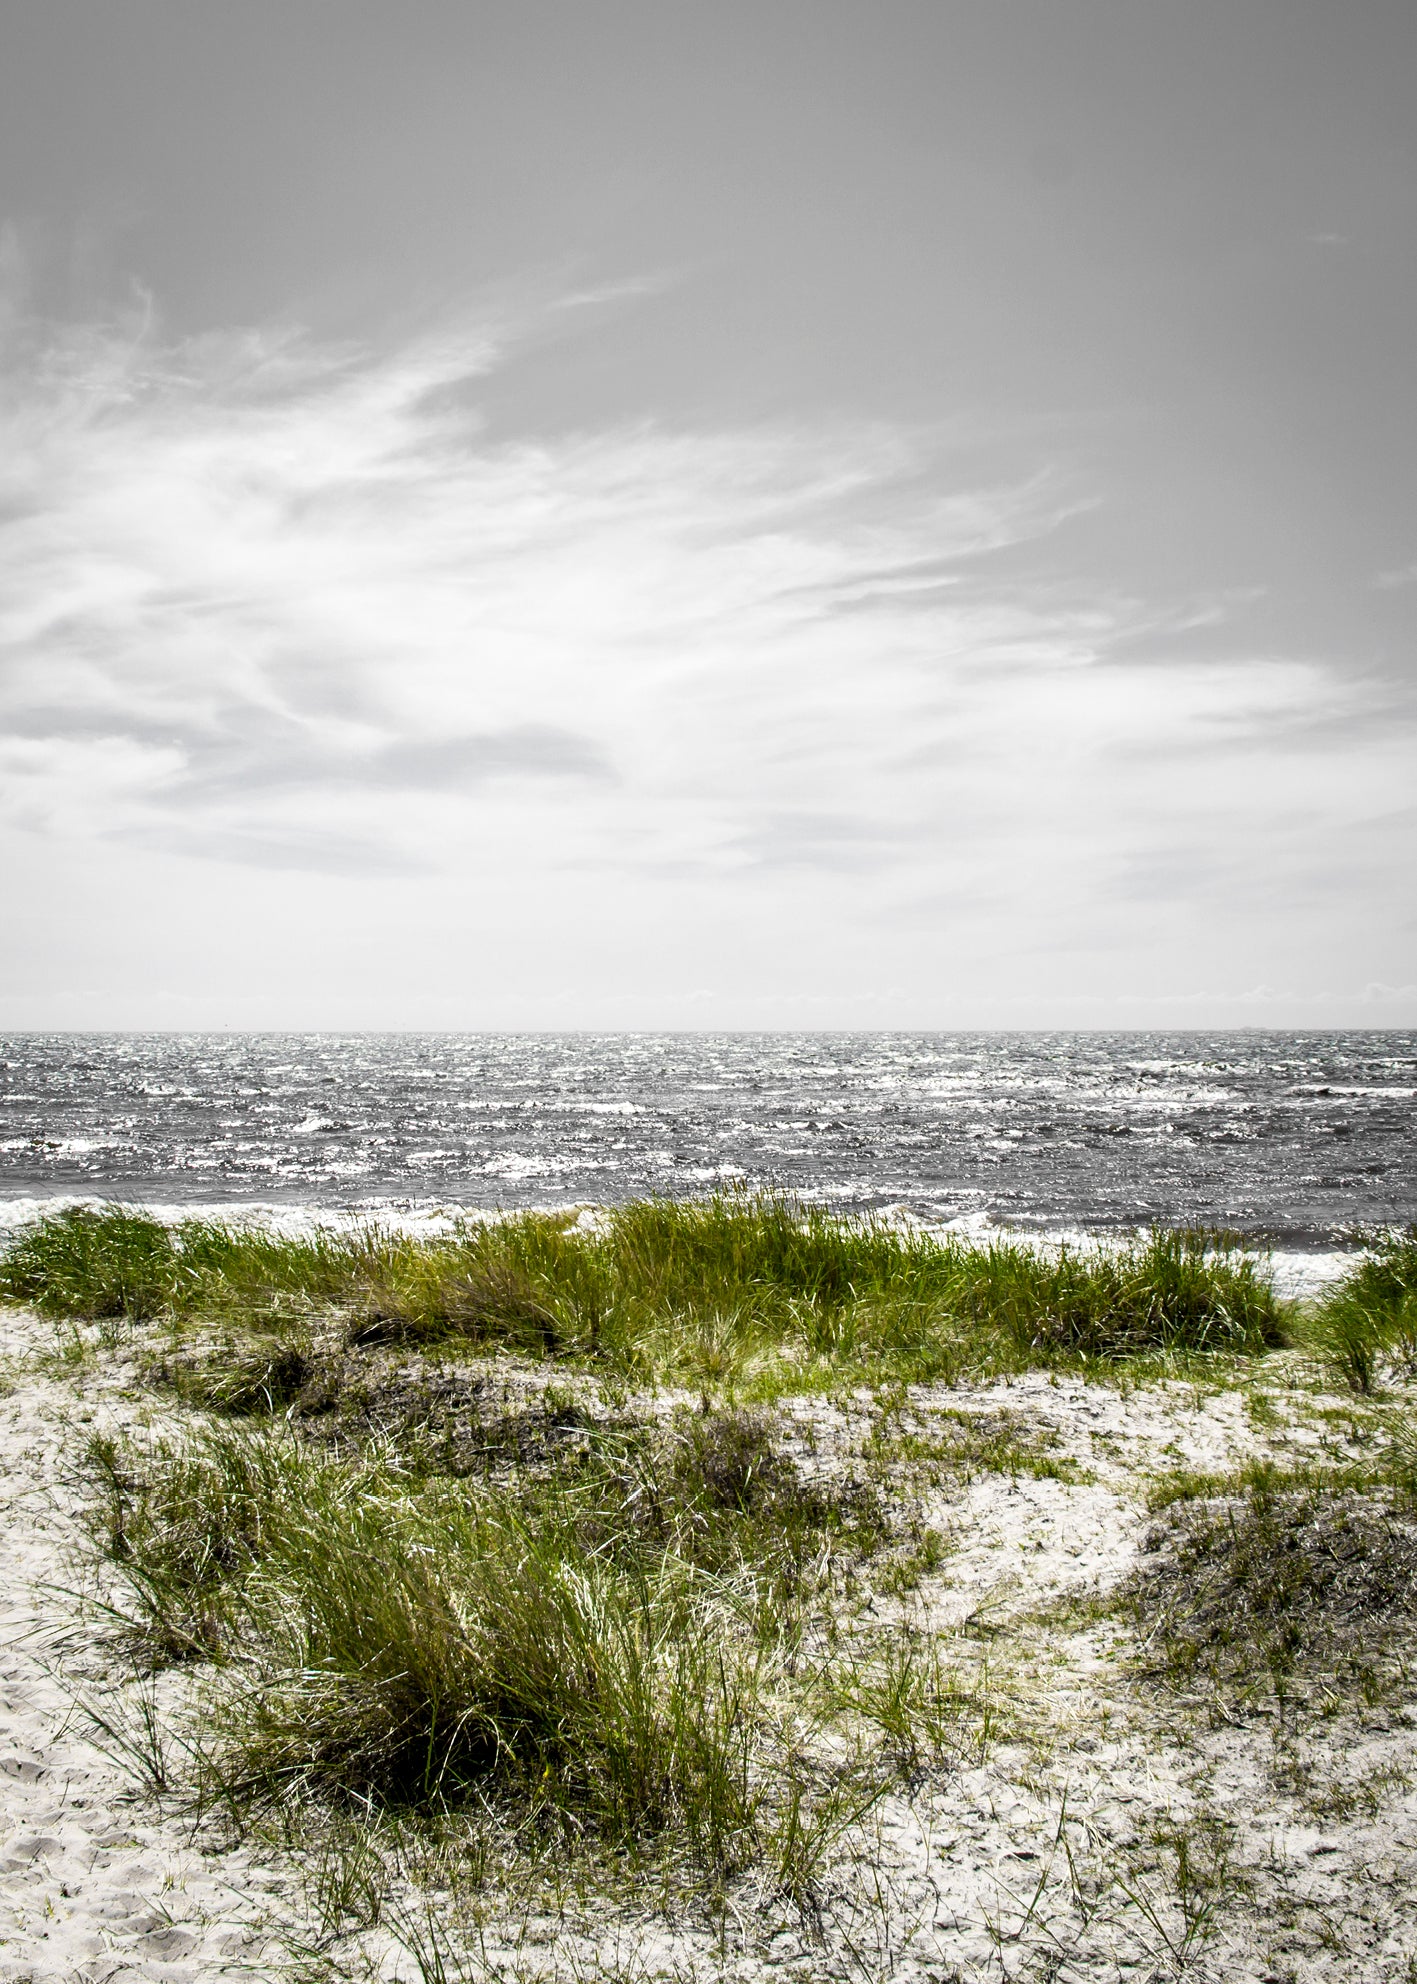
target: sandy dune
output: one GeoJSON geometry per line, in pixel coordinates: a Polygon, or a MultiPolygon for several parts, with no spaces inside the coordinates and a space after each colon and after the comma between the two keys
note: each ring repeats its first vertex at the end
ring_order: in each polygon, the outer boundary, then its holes
{"type": "MultiPolygon", "coordinates": [[[[1130,1567],[1145,1535],[1144,1480],[1163,1466],[1228,1467],[1256,1452],[1346,1451],[1342,1402],[1287,1386],[1276,1358],[1262,1412],[1241,1392],[1171,1384],[1130,1393],[1041,1374],[964,1393],[912,1392],[904,1420],[925,1427],[942,1411],[1012,1415],[1074,1461],[1079,1480],[985,1473],[927,1492],[925,1513],[953,1547],[911,1604],[975,1674],[986,1661],[1008,1712],[1004,1734],[983,1756],[899,1786],[844,1845],[809,1920],[747,1887],[714,1931],[691,1911],[610,1904],[555,1918],[526,1904],[486,1910],[472,1976],[819,1978],[969,1980],[1249,1979],[1277,1984],[1368,1984],[1417,1976],[1417,1728],[1404,1708],[1337,1704],[1292,1735],[1263,1713],[1220,1722],[1146,1692],[1130,1673],[1127,1631],[1115,1615],[1057,1612],[1058,1600],[1107,1591],[1130,1567]]],[[[3,1313],[0,1539],[0,1984],[43,1978],[75,1981],[425,1977],[436,1974],[386,1926],[331,1940],[301,1967],[293,1949],[321,1939],[299,1861],[192,1830],[177,1785],[165,1801],[138,1784],[83,1707],[133,1720],[143,1695],[76,1591],[95,1589],[81,1551],[79,1455],[94,1430],[159,1425],[173,1414],[121,1350],[95,1350],[66,1366],[52,1326],[14,1311],[3,1313]]],[[[804,1400],[791,1404],[783,1436],[824,1465],[859,1447],[873,1416],[865,1397],[856,1406],[804,1400]]],[[[151,1698],[170,1721],[187,1683],[167,1675],[151,1698]]],[[[414,1915],[440,1902],[404,1897],[414,1915]]]]}

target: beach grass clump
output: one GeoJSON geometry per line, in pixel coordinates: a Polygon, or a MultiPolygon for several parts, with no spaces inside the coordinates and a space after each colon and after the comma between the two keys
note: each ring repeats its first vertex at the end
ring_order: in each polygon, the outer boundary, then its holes
{"type": "Polygon", "coordinates": [[[290,1238],[215,1221],[184,1221],[169,1229],[119,1208],[63,1214],[33,1227],[0,1263],[3,1292],[65,1316],[104,1315],[118,1301],[135,1314],[228,1321],[279,1332],[316,1317],[337,1317],[349,1346],[462,1344],[599,1367],[628,1379],[682,1384],[702,1391],[779,1390],[862,1377],[923,1381],[1037,1365],[1164,1355],[1252,1354],[1282,1340],[1282,1311],[1256,1259],[1210,1234],[1162,1232],[1132,1246],[1038,1249],[1014,1242],[976,1243],[861,1219],[848,1221],[780,1196],[743,1192],[686,1201],[647,1199],[610,1210],[591,1225],[564,1214],[529,1213],[462,1225],[446,1237],[418,1239],[373,1227],[290,1238]]]}
{"type": "Polygon", "coordinates": [[[759,1645],[735,1629],[738,1596],[729,1582],[708,1577],[671,1550],[648,1548],[630,1527],[608,1548],[576,1497],[547,1498],[530,1510],[515,1493],[443,1477],[409,1478],[389,1455],[332,1459],[280,1432],[221,1432],[140,1455],[100,1454],[102,1542],[138,1602],[134,1620],[156,1653],[200,1652],[217,1661],[218,1684],[206,1690],[203,1753],[229,1798],[259,1806],[301,1789],[429,1812],[492,1794],[619,1838],[675,1827],[721,1858],[754,1819],[759,1645]]]}
{"type": "Polygon", "coordinates": [[[15,1239],[0,1258],[0,1294],[57,1318],[151,1320],[171,1306],[177,1288],[176,1257],[171,1230],[160,1221],[123,1207],[89,1208],[80,1205],[47,1217],[15,1239]]]}
{"type": "Polygon", "coordinates": [[[1320,1302],[1310,1325],[1309,1338],[1326,1364],[1353,1391],[1367,1395],[1376,1388],[1385,1362],[1409,1372],[1417,1370],[1417,1227],[1402,1233],[1377,1236],[1352,1270],[1320,1302]]]}
{"type": "Polygon", "coordinates": [[[781,1850],[800,1858],[827,1771],[802,1772],[784,1731],[794,1714],[787,1677],[801,1655],[806,1603],[829,1580],[833,1552],[869,1552],[886,1532],[872,1497],[805,1483],[760,1419],[732,1412],[637,1429],[620,1426],[546,1464],[477,1476],[426,1472],[398,1445],[333,1452],[297,1438],[288,1425],[230,1425],[144,1448],[94,1442],[95,1538],[128,1592],[127,1627],[142,1663],[207,1662],[200,1728],[192,1739],[209,1787],[247,1813],[303,1797],[424,1816],[493,1805],[519,1824],[621,1847],[658,1840],[720,1874],[781,1850]]]}
{"type": "Polygon", "coordinates": [[[127,1624],[148,1665],[220,1654],[233,1623],[231,1600],[242,1579],[273,1546],[302,1464],[288,1444],[223,1429],[198,1442],[162,1442],[145,1454],[106,1435],[94,1436],[87,1449],[89,1471],[97,1491],[90,1524],[103,1553],[118,1567],[128,1594],[127,1624]]]}
{"type": "Polygon", "coordinates": [[[1282,1341],[1283,1321],[1277,1300],[1254,1257],[1203,1231],[1158,1232],[1140,1244],[1114,1250],[1063,1248],[1051,1256],[1012,1244],[957,1249],[947,1299],[952,1310],[978,1325],[1001,1332],[1020,1361],[1109,1360],[1161,1352],[1255,1354],[1282,1341]]]}
{"type": "Polygon", "coordinates": [[[0,1255],[0,1295],[62,1318],[95,1319],[124,1316],[141,1322],[168,1315],[233,1313],[260,1320],[335,1303],[378,1268],[394,1243],[371,1228],[347,1234],[320,1227],[296,1237],[218,1220],[184,1220],[171,1225],[122,1205],[68,1207],[33,1224],[0,1255]]]}
{"type": "Polygon", "coordinates": [[[443,1808],[492,1785],[531,1807],[583,1815],[616,1841],[678,1825],[720,1857],[753,1818],[754,1673],[727,1629],[727,1599],[669,1554],[597,1553],[579,1545],[574,1524],[529,1523],[503,1499],[425,1490],[420,1496],[370,1493],[367,1482],[356,1504],[302,1499],[302,1524],[250,1584],[242,1609],[266,1652],[262,1676],[229,1698],[225,1736],[241,1789],[266,1794],[297,1781],[396,1806],[443,1808]]]}
{"type": "Polygon", "coordinates": [[[1202,1681],[1223,1694],[1374,1693],[1393,1645],[1408,1635],[1417,1612],[1417,1527],[1412,1506],[1410,1453],[1398,1440],[1380,1466],[1366,1470],[1283,1469],[1270,1462],[1254,1462],[1228,1481],[1180,1483],[1146,1538],[1144,1564],[1124,1589],[1157,1672],[1177,1686],[1202,1681]]]}

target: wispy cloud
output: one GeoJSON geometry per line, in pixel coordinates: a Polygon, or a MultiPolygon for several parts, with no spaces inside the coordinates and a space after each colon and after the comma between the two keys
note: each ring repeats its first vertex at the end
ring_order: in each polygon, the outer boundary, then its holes
{"type": "Polygon", "coordinates": [[[1363,692],[1311,661],[1222,649],[1228,599],[1161,601],[1083,593],[1050,548],[1061,525],[1098,494],[1058,464],[964,479],[939,436],[859,423],[696,432],[642,423],[527,440],[489,439],[479,411],[520,331],[467,326],[374,352],[257,333],[166,345],[150,329],[39,328],[14,321],[0,389],[0,760],[6,818],[29,835],[177,850],[203,862],[357,875],[474,874],[493,864],[607,890],[674,883],[847,892],[859,928],[940,915],[978,947],[1015,950],[1068,928],[1105,953],[1136,906],[1221,896],[1244,908],[1264,886],[1303,892],[1314,835],[1359,837],[1399,801],[1411,763],[1393,735],[1320,741],[1361,714],[1363,692]],[[1206,654],[1175,659],[1176,629],[1209,627],[1206,654]]]}
{"type": "Polygon", "coordinates": [[[0,613],[12,804],[55,829],[153,835],[168,822],[232,845],[311,847],[309,808],[378,854],[458,861],[458,813],[516,781],[565,785],[608,861],[647,812],[710,861],[804,807],[790,840],[813,842],[822,782],[860,781],[864,723],[879,757],[897,755],[899,718],[940,705],[944,677],[1067,659],[1078,633],[966,587],[972,565],[989,552],[1047,530],[1066,502],[1046,476],[1019,485],[959,491],[921,485],[922,445],[881,429],[690,434],[638,427],[527,444],[483,442],[475,390],[499,360],[496,340],[481,332],[425,338],[380,356],[248,336],[164,349],[149,338],[91,331],[10,353],[3,410],[6,575],[0,613]]]}

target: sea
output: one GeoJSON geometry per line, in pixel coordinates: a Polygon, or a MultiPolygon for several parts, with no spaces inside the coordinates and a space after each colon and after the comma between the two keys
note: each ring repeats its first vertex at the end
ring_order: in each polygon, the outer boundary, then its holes
{"type": "Polygon", "coordinates": [[[979,1232],[1116,1234],[1165,1225],[1223,1228],[1292,1252],[1349,1246],[1367,1230],[1417,1222],[1417,1031],[1304,1032],[241,1034],[15,1034],[0,1037],[0,1225],[73,1200],[109,1200],[196,1211],[263,1208],[400,1218],[451,1210],[608,1205],[646,1194],[693,1195],[724,1187],[772,1188],[848,1213],[874,1213],[979,1232]]]}

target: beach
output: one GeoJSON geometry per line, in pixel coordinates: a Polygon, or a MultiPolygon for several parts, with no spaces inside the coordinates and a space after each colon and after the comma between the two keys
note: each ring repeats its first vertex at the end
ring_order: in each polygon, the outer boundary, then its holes
{"type": "Polygon", "coordinates": [[[1310,1342],[1242,1358],[1079,1370],[1062,1361],[945,1381],[771,1385],[720,1369],[715,1384],[609,1382],[581,1357],[413,1338],[344,1326],[336,1403],[313,1409],[309,1374],[281,1412],[233,1420],[212,1404],[237,1342],[225,1324],[55,1319],[14,1304],[4,1311],[3,1532],[6,1602],[0,1977],[85,1979],[571,1977],[1264,1978],[1405,1979],[1417,1932],[1417,1804],[1404,1637],[1375,1615],[1321,1676],[1296,1664],[1282,1685],[1202,1661],[1184,1672],[1154,1657],[1168,1630],[1147,1574],[1181,1558],[1195,1508],[1254,1514],[1242,1483],[1264,1462],[1286,1479],[1328,1482],[1342,1524],[1407,1522],[1382,1469],[1411,1412],[1412,1381],[1390,1363],[1366,1396],[1340,1384],[1310,1342]],[[847,1510],[819,1533],[835,1568],[815,1575],[794,1660],[854,1675],[830,1717],[781,1668],[762,1698],[762,1771],[789,1720],[806,1800],[850,1784],[861,1809],[827,1826],[793,1881],[773,1785],[764,1779],[751,1845],[709,1877],[685,1844],[587,1845],[579,1857],[517,1847],[505,1804],[477,1824],[455,1813],[427,1832],[366,1815],[363,1840],[317,1796],[284,1831],[279,1809],[243,1814],[200,1792],[191,1752],[194,1707],[225,1671],[134,1638],[133,1587],[105,1549],[96,1437],[142,1453],[237,1426],[243,1438],[296,1438],[318,1467],[438,1445],[433,1477],[495,1495],[557,1474],[568,1441],[584,1467],[633,1441],[665,1494],[704,1439],[751,1438],[773,1528],[792,1510],[847,1510]],[[880,1683],[905,1648],[924,1666],[890,1713],[880,1683]]]}

